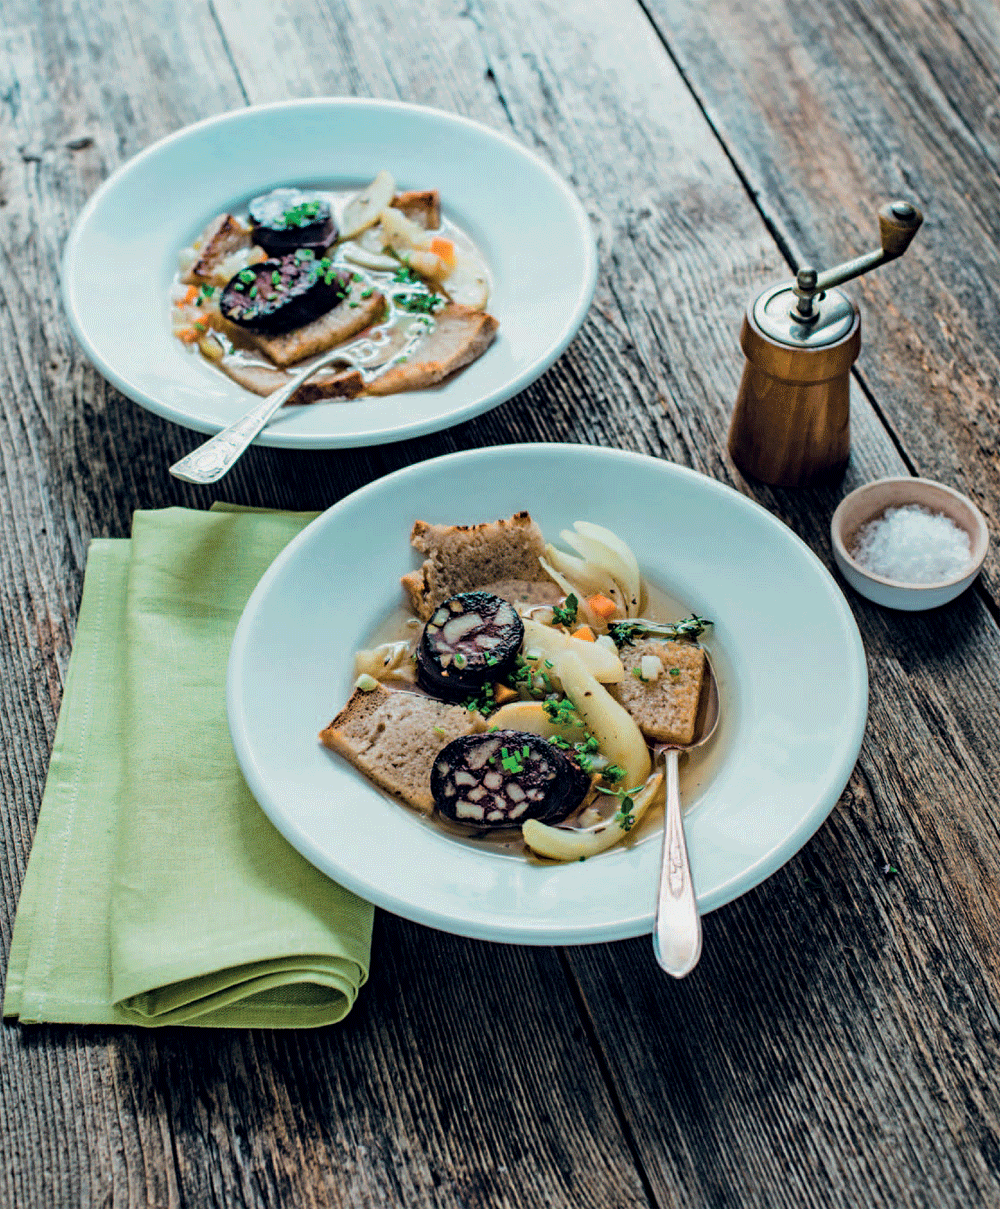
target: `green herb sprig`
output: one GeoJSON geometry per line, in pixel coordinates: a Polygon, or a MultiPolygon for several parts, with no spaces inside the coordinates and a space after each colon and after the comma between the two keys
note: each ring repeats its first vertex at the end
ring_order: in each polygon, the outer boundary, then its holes
{"type": "Polygon", "coordinates": [[[563,606],[554,606],[553,611],[552,624],[570,626],[576,623],[579,600],[575,594],[570,593],[566,598],[563,606]]]}
{"type": "Polygon", "coordinates": [[[612,790],[597,785],[598,791],[607,795],[617,797],[619,801],[619,807],[612,819],[626,832],[630,831],[635,822],[634,813],[634,796],[641,790],[642,785],[629,790],[620,789],[612,790]]]}
{"type": "Polygon", "coordinates": [[[692,614],[690,618],[675,622],[665,623],[643,619],[626,620],[609,624],[607,631],[619,649],[632,644],[642,635],[653,635],[670,639],[695,639],[709,626],[714,623],[710,620],[692,614]]]}

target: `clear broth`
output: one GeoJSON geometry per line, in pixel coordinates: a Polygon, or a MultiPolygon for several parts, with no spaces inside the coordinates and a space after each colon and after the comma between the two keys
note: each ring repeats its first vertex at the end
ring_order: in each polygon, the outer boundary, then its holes
{"type": "MultiPolygon", "coordinates": [[[[721,763],[725,749],[725,693],[717,655],[712,649],[712,635],[709,629],[706,641],[700,643],[710,660],[719,682],[720,704],[723,708],[723,722],[714,739],[703,747],[682,755],[680,763],[680,790],[685,813],[696,805],[721,763]]],[[[474,831],[452,823],[436,813],[426,814],[393,797],[392,802],[405,807],[421,822],[459,842],[478,849],[546,865],[556,863],[537,858],[525,845],[519,832],[491,831],[474,831]]],[[[423,629],[409,608],[401,605],[384,618],[370,633],[364,645],[369,649],[385,643],[409,640],[414,648],[423,629]]],[[[650,620],[672,622],[691,615],[692,609],[670,594],[644,581],[642,616],[650,620]]],[[[664,795],[661,791],[642,819],[621,847],[631,847],[660,835],[663,827],[664,795]]],[[[400,688],[411,687],[398,681],[390,680],[388,685],[400,688]]],[[[608,815],[613,814],[613,799],[609,799],[608,815]]]]}
{"type": "MultiPolygon", "coordinates": [[[[344,256],[346,240],[327,252],[334,267],[346,269],[362,279],[364,287],[377,290],[385,296],[387,305],[384,319],[345,341],[338,350],[354,359],[367,384],[395,363],[398,358],[413,356],[433,329],[424,316],[407,311],[395,304],[394,297],[423,291],[423,286],[394,281],[394,272],[369,269],[353,263],[344,256]]],[[[225,351],[219,363],[201,353],[196,343],[191,346],[192,352],[221,373],[240,384],[226,369],[263,368],[290,376],[320,359],[326,352],[297,361],[286,372],[279,369],[233,326],[229,324],[223,337],[225,351]]],[[[442,215],[436,234],[453,242],[457,251],[474,257],[485,266],[485,261],[474,243],[464,231],[442,215]]],[[[294,185],[324,198],[329,202],[337,228],[341,228],[344,209],[358,194],[359,189],[335,190],[294,185]]],[[[248,209],[246,205],[228,211],[244,222],[248,222],[248,209]]],[[[182,270],[178,269],[173,280],[174,287],[181,284],[182,270]]],[[[323,402],[344,401],[332,398],[323,402]]]]}

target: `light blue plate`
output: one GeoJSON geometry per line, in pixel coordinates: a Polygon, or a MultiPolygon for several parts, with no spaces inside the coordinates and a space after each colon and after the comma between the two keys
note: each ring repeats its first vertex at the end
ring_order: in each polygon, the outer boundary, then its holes
{"type": "Polygon", "coordinates": [[[281,184],[361,189],[383,168],[391,172],[400,189],[439,189],[443,213],[471,236],[487,262],[492,284],[488,309],[500,322],[496,341],[480,359],[441,387],[384,398],[334,401],[286,409],[257,440],[260,444],[297,448],[331,448],[377,444],[414,437],[468,420],[514,396],[550,367],[579,329],[593,297],[597,259],[588,217],[570,188],[546,163],[506,135],[455,115],[403,103],[351,98],[320,98],[247,108],[202,121],[154,144],[115,172],[88,201],[68,239],[63,262],[63,299],[74,334],[98,369],[122,393],[157,414],[201,432],[214,433],[240,417],[256,399],[170,335],[168,292],[181,248],[190,245],[211,218],[281,184]]]}
{"type": "Polygon", "coordinates": [[[755,886],[786,862],[824,822],[850,776],[862,741],[867,711],[867,671],[862,643],[850,609],[832,577],[805,544],[763,508],[714,480],[667,462],[614,450],[570,445],[524,445],[478,450],[439,458],[396,472],[356,492],[318,518],[275,561],[250,599],[237,631],[229,664],[227,713],[237,756],[256,800],[291,843],[328,875],[381,907],[420,923],[481,939],[534,944],[589,943],[651,932],[659,856],[657,835],[580,863],[545,867],[457,842],[375,789],[345,761],[322,748],[315,737],[347,700],[353,678],[353,655],[377,622],[403,600],[398,578],[419,563],[408,542],[412,522],[476,523],[528,509],[551,541],[578,519],[610,528],[632,547],[646,578],[716,623],[710,645],[721,689],[722,723],[700,783],[689,789],[688,841],[700,908],[710,912],[755,886]]]}

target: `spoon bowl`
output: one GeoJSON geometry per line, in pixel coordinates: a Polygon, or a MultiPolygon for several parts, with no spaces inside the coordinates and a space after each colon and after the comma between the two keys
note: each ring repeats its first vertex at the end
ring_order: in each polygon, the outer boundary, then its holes
{"type": "Polygon", "coordinates": [[[664,758],[666,777],[666,802],[659,882],[653,934],[653,948],[658,964],[675,978],[683,978],[694,969],[701,955],[702,929],[696,901],[685,839],[679,788],[679,762],[681,754],[705,745],[713,736],[720,720],[718,684],[707,653],[692,742],[683,745],[665,743],[654,746],[654,761],[664,758]]]}

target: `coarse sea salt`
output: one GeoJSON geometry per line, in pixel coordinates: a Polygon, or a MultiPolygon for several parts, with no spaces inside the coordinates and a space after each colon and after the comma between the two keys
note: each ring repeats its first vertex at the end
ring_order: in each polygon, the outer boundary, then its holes
{"type": "Polygon", "coordinates": [[[864,525],[858,530],[851,556],[858,565],[869,572],[901,583],[914,584],[936,584],[955,579],[971,563],[971,545],[969,535],[945,515],[918,505],[906,505],[887,509],[883,515],[864,525]]]}

